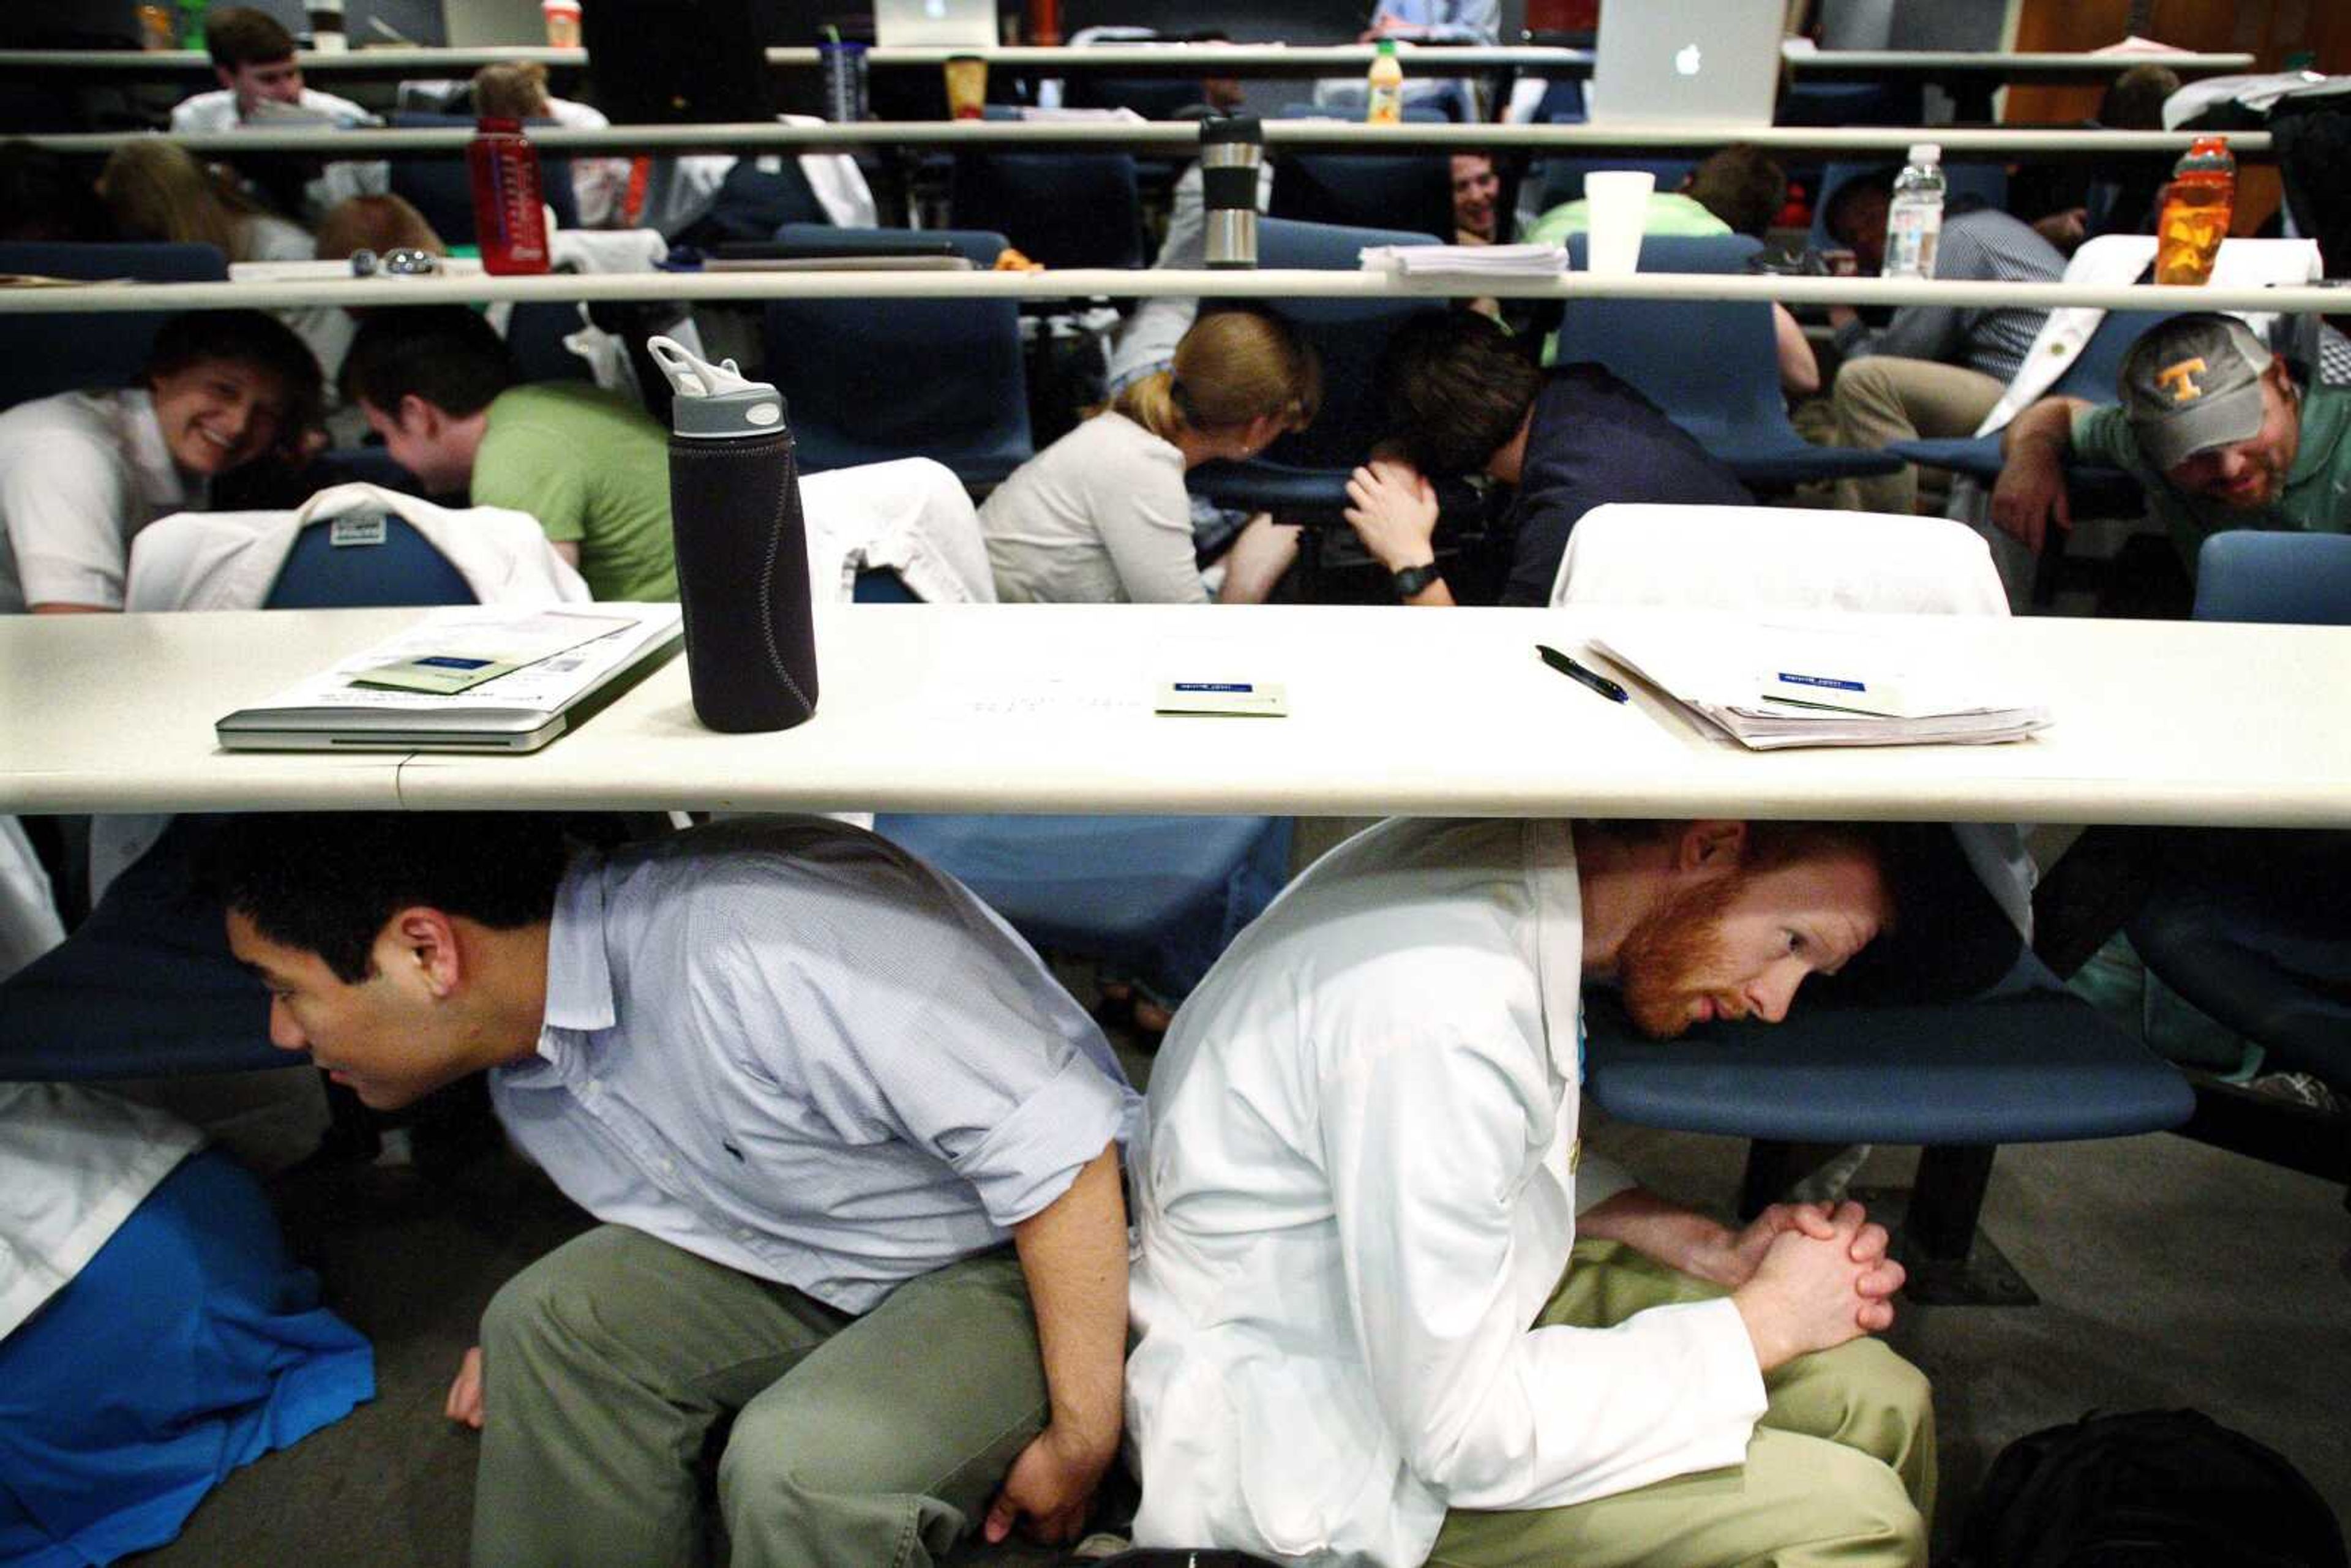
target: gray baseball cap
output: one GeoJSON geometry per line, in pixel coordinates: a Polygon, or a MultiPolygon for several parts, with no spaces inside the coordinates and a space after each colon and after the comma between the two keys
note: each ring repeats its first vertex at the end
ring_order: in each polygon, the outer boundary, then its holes
{"type": "Polygon", "coordinates": [[[2152,329],[2138,340],[2125,360],[2119,381],[2126,416],[2144,455],[2158,468],[2170,470],[2197,454],[2252,438],[2260,431],[2266,413],[2260,382],[2273,357],[2253,329],[2231,316],[2202,313],[2177,317],[2152,329]]]}

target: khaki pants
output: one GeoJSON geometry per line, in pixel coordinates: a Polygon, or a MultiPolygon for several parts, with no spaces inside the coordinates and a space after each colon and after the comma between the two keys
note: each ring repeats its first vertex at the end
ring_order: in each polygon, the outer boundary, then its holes
{"type": "MultiPolygon", "coordinates": [[[[1887,356],[1870,356],[1843,364],[1831,394],[1838,446],[1877,452],[1893,442],[1917,438],[1940,439],[1972,435],[2006,390],[2003,382],[1976,371],[1927,361],[1887,356]]],[[[1896,475],[1838,481],[1835,502],[1839,508],[1908,515],[1916,509],[1918,491],[1917,468],[1907,465],[1896,475]]]]}
{"type": "MultiPolygon", "coordinates": [[[[1572,1507],[1527,1511],[1451,1511],[1429,1558],[1430,1568],[1511,1568],[1557,1564],[1583,1568],[1698,1568],[1750,1563],[1790,1568],[1917,1568],[1925,1563],[1935,1480],[1933,1414],[1926,1378],[1876,1340],[1865,1339],[1790,1363],[1765,1378],[1768,1404],[1741,1467],[1683,1477],[1572,1507]]],[[[1652,1306],[1719,1297],[1719,1288],[1683,1275],[1614,1242],[1579,1241],[1566,1275],[1537,1322],[1606,1328],[1652,1306]]]]}
{"type": "Polygon", "coordinates": [[[717,1464],[717,1496],[735,1563],[791,1568],[909,1568],[931,1563],[977,1521],[1012,1460],[1044,1425],[1048,1399],[1024,1280],[1008,1247],[909,1281],[863,1316],[850,1318],[797,1291],[696,1257],[631,1228],[604,1225],[541,1259],[502,1289],[484,1316],[485,1415],[472,1548],[475,1567],[701,1564],[707,1555],[702,1502],[706,1445],[732,1416],[717,1464]]]}

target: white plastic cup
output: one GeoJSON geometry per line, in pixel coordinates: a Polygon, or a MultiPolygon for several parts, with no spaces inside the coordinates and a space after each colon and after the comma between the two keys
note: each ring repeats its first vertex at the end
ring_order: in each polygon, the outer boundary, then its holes
{"type": "Polygon", "coordinates": [[[1643,171],[1608,171],[1587,173],[1583,184],[1588,214],[1587,269],[1594,275],[1624,276],[1635,273],[1649,198],[1655,188],[1655,173],[1643,171]]]}

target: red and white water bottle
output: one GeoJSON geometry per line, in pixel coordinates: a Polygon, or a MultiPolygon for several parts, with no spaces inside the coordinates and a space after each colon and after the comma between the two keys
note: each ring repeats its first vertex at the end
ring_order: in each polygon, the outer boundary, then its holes
{"type": "Polygon", "coordinates": [[[484,269],[490,274],[545,273],[549,270],[549,246],[538,155],[516,119],[482,117],[467,153],[476,237],[484,269]]]}

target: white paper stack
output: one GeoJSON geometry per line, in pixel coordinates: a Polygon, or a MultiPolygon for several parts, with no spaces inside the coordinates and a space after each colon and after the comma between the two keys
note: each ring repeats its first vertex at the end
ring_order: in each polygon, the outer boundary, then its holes
{"type": "Polygon", "coordinates": [[[1360,253],[1363,270],[1385,270],[1408,277],[1554,277],[1567,269],[1569,258],[1565,248],[1557,245],[1508,244],[1487,246],[1436,245],[1366,246],[1360,253]]]}
{"type": "Polygon", "coordinates": [[[1589,641],[1593,651],[1675,699],[1696,716],[1751,749],[1948,743],[1981,744],[2018,740],[2052,724],[2051,715],[2009,672],[1962,664],[1923,642],[1891,635],[1729,621],[1703,628],[1687,624],[1615,632],[1589,641]]]}

